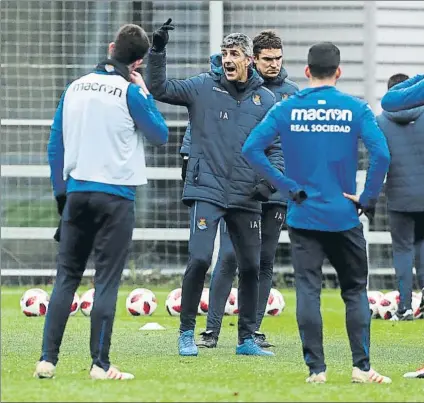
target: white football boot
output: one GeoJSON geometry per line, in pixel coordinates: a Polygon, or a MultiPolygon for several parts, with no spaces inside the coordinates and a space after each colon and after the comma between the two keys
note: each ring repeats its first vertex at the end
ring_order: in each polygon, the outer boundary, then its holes
{"type": "Polygon", "coordinates": [[[93,365],[90,371],[90,375],[91,379],[98,380],[131,380],[135,378],[133,374],[122,372],[118,369],[111,365],[107,371],[97,365],[93,365]]]}
{"type": "Polygon", "coordinates": [[[404,378],[415,378],[424,379],[424,366],[420,368],[413,372],[408,372],[403,375],[404,378]]]}
{"type": "Polygon", "coordinates": [[[41,379],[50,379],[54,377],[56,368],[52,363],[42,360],[44,361],[41,361],[37,362],[35,371],[33,375],[35,377],[37,377],[41,379]]]}
{"type": "Polygon", "coordinates": [[[321,384],[326,383],[327,380],[325,372],[321,372],[317,374],[315,373],[311,374],[306,380],[307,383],[314,383],[321,384]]]}
{"type": "Polygon", "coordinates": [[[353,367],[352,374],[352,382],[355,383],[371,383],[388,384],[392,383],[392,380],[388,377],[381,375],[377,372],[371,368],[369,371],[363,371],[356,367],[353,367]]]}

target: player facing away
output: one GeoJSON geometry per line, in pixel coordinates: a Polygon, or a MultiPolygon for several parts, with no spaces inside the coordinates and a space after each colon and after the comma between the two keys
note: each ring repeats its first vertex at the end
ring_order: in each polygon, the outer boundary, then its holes
{"type": "Polygon", "coordinates": [[[62,217],[56,279],[45,321],[41,357],[36,366],[35,375],[40,378],[54,378],[61,344],[74,294],[80,283],[90,252],[94,250],[95,269],[94,286],[95,290],[91,321],[90,347],[92,362],[90,373],[91,379],[134,379],[133,375],[119,370],[110,363],[109,355],[119,284],[128,255],[134,224],[136,186],[147,183],[142,134],[155,145],[165,144],[168,138],[168,128],[140,74],[135,71],[140,65],[149,47],[149,40],[144,30],[139,26],[128,24],[119,29],[114,42],[109,44],[109,58],[97,66],[93,72],[83,76],[71,83],[62,95],[54,117],[48,147],[48,153],[53,189],[62,217]]]}
{"type": "MultiPolygon", "coordinates": [[[[260,260],[259,291],[256,324],[254,338],[256,343],[263,348],[273,347],[260,330],[272,284],[273,268],[274,260],[281,230],[285,220],[287,200],[273,187],[266,180],[262,180],[255,188],[252,198],[262,202],[261,226],[261,235],[262,239],[260,260]]],[[[217,262],[212,274],[210,289],[206,331],[201,333],[202,337],[198,343],[199,347],[213,348],[217,346],[226,304],[237,269],[237,262],[234,249],[225,222],[221,221],[220,226],[220,247],[217,262]]],[[[283,46],[281,38],[272,31],[261,31],[253,40],[254,67],[264,81],[263,85],[274,93],[277,101],[285,100],[298,90],[298,86],[287,78],[288,74],[282,65],[283,59],[283,46]]]]}
{"type": "Polygon", "coordinates": [[[390,383],[391,379],[379,374],[370,367],[370,315],[366,289],[368,272],[366,244],[358,214],[358,208],[367,214],[371,213],[382,187],[384,178],[389,166],[390,157],[385,137],[377,126],[375,117],[366,102],[336,90],[336,83],[341,74],[339,49],[332,43],[324,42],[310,47],[305,73],[309,80],[309,87],[296,93],[285,102],[275,105],[260,124],[253,130],[243,147],[243,154],[257,172],[289,197],[287,220],[290,237],[295,278],[297,305],[297,319],[303,350],[304,361],[309,368],[308,383],[326,383],[326,365],[324,357],[320,301],[323,261],[326,256],[337,272],[341,288],[341,295],[346,307],[346,323],[353,361],[352,382],[364,382],[390,383]],[[358,146],[361,137],[369,153],[370,162],[364,191],[359,198],[355,195],[358,146]],[[280,136],[285,160],[285,175],[273,168],[263,156],[263,151],[276,135],[280,136]]]}
{"type": "MultiPolygon", "coordinates": [[[[262,86],[263,80],[251,66],[252,52],[252,40],[244,34],[234,33],[225,37],[221,45],[223,74],[215,74],[213,70],[184,80],[171,80],[166,78],[166,61],[165,46],[168,41],[168,30],[173,29],[169,19],[153,36],[153,44],[149,57],[147,76],[149,88],[157,100],[168,103],[186,106],[190,116],[191,138],[190,152],[183,194],[183,202],[191,206],[190,217],[189,260],[183,279],[180,323],[179,354],[185,356],[197,356],[198,350],[194,338],[197,311],[207,271],[211,263],[215,237],[220,220],[224,218],[234,245],[239,266],[239,291],[240,311],[238,325],[239,342],[235,354],[250,355],[274,355],[261,349],[252,340],[255,329],[258,295],[258,282],[261,239],[261,203],[251,198],[252,192],[258,182],[258,178],[241,154],[242,146],[251,130],[258,124],[275,102],[274,94],[262,86]]],[[[281,147],[275,147],[268,158],[282,159],[281,147]]]]}
{"type": "MultiPolygon", "coordinates": [[[[389,112],[393,112],[402,110],[406,110],[424,105],[424,75],[416,75],[416,76],[394,86],[386,93],[382,99],[381,104],[383,109],[389,112]]],[[[408,372],[404,374],[404,378],[409,378],[424,379],[424,364],[422,367],[414,371],[408,372]]]]}
{"type": "Polygon", "coordinates": [[[382,98],[381,103],[383,109],[389,112],[395,112],[401,110],[405,110],[424,105],[424,75],[417,75],[391,88],[382,98]]]}
{"type": "MultiPolygon", "coordinates": [[[[387,177],[385,190],[392,242],[393,261],[400,298],[398,309],[390,319],[392,321],[405,321],[414,319],[414,313],[412,309],[413,277],[414,259],[418,285],[424,293],[424,107],[418,107],[410,109],[394,112],[383,111],[376,119],[387,140],[391,156],[391,162],[387,177]]],[[[388,79],[388,90],[410,78],[405,74],[395,74],[388,79]]],[[[424,312],[424,294],[419,308],[424,312]]]]}

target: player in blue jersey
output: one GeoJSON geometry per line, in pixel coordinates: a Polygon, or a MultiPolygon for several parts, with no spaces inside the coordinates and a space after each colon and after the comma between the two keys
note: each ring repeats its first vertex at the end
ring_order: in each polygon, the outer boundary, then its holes
{"type": "Polygon", "coordinates": [[[51,170],[51,179],[59,213],[62,217],[56,279],[45,321],[41,357],[36,366],[35,376],[41,378],[54,378],[61,344],[74,294],[79,285],[90,254],[93,249],[96,271],[94,282],[95,293],[91,319],[90,347],[92,362],[90,373],[92,379],[107,379],[122,380],[135,378],[132,374],[120,371],[110,363],[109,355],[119,284],[128,255],[135,220],[134,205],[136,186],[147,183],[142,134],[155,145],[166,143],[168,136],[168,128],[145,84],[140,74],[135,71],[140,65],[149,47],[149,40],[144,30],[137,25],[127,24],[120,29],[114,42],[109,45],[109,58],[98,65],[94,71],[72,82],[62,95],[54,118],[48,145],[48,157],[51,170]]]}
{"type": "Polygon", "coordinates": [[[326,383],[326,368],[323,347],[320,299],[323,262],[326,256],[337,271],[341,287],[341,294],[346,306],[346,322],[353,361],[352,382],[390,383],[391,379],[379,374],[370,367],[370,316],[366,290],[368,270],[366,244],[358,214],[358,209],[370,216],[382,187],[384,178],[390,164],[390,157],[385,137],[377,126],[375,117],[367,103],[337,90],[336,83],[341,74],[339,49],[332,43],[324,42],[310,47],[306,72],[310,86],[290,97],[287,101],[276,104],[250,135],[243,146],[243,154],[257,172],[289,198],[287,221],[291,243],[297,298],[297,318],[305,362],[309,368],[308,383],[326,383]],[[358,139],[362,139],[369,153],[370,161],[364,192],[359,197],[355,195],[358,146],[358,139]],[[277,135],[280,136],[285,162],[285,175],[273,167],[264,159],[264,150],[277,135]]]}

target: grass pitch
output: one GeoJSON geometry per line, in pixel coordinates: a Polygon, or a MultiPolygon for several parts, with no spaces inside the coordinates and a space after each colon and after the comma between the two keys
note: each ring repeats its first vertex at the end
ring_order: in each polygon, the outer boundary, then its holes
{"type": "MultiPolygon", "coordinates": [[[[239,357],[235,355],[237,317],[225,317],[218,348],[211,350],[201,349],[198,357],[180,358],[177,351],[178,318],[169,316],[164,309],[165,298],[170,290],[154,290],[159,301],[158,310],[150,317],[131,317],[125,310],[125,299],[130,289],[125,287],[120,291],[111,352],[112,361],[123,370],[135,373],[135,381],[93,381],[88,378],[89,364],[89,320],[79,312],[69,319],[56,376],[54,380],[39,380],[31,377],[40,354],[43,318],[27,318],[20,312],[19,303],[24,288],[2,287],[1,294],[1,367],[2,374],[1,401],[39,402],[106,402],[201,401],[216,402],[220,401],[279,402],[287,401],[332,402],[424,402],[424,380],[402,378],[403,373],[414,369],[424,362],[424,320],[398,323],[376,320],[372,322],[372,365],[376,370],[394,379],[391,385],[355,385],[350,383],[351,359],[344,322],[344,306],[337,291],[324,291],[322,301],[326,358],[328,369],[328,382],[324,385],[305,385],[307,369],[303,362],[295,318],[295,294],[291,291],[283,290],[287,308],[280,317],[266,317],[262,329],[277,347],[273,349],[277,357],[239,357]],[[162,331],[139,331],[140,327],[149,322],[157,322],[167,329],[162,331]]],[[[206,317],[198,317],[197,333],[204,329],[206,317]]],[[[79,295],[89,287],[78,290],[79,295]]]]}

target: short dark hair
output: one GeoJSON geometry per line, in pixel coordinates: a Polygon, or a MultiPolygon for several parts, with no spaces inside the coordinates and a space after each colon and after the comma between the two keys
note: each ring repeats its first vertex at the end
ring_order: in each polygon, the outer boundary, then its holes
{"type": "Polygon", "coordinates": [[[311,74],[314,78],[322,79],[331,77],[335,74],[338,67],[340,63],[340,51],[337,46],[330,42],[322,42],[312,46],[309,50],[307,63],[311,74]]]}
{"type": "Polygon", "coordinates": [[[150,45],[149,39],[144,29],[137,25],[133,24],[126,24],[121,27],[117,33],[114,41],[115,43],[115,47],[111,55],[112,59],[124,64],[128,65],[144,57],[148,50],[150,45]]]}
{"type": "Polygon", "coordinates": [[[254,37],[253,42],[253,52],[254,56],[258,56],[263,49],[283,49],[282,39],[272,30],[264,30],[254,37]]]}
{"type": "Polygon", "coordinates": [[[399,73],[394,75],[393,75],[389,78],[388,83],[388,89],[389,89],[395,85],[396,85],[409,79],[409,76],[405,74],[399,73]]]}

